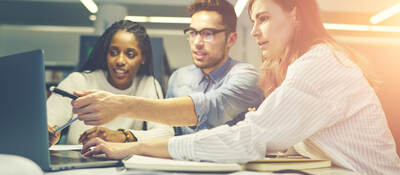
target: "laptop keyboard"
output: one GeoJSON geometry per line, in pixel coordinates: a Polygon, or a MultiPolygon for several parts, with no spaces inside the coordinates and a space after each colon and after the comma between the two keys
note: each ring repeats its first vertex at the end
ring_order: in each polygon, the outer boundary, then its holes
{"type": "Polygon", "coordinates": [[[54,165],[61,164],[78,163],[91,162],[95,162],[107,160],[110,160],[103,156],[89,157],[88,157],[81,155],[80,151],[50,151],[50,155],[51,164],[54,165]]]}

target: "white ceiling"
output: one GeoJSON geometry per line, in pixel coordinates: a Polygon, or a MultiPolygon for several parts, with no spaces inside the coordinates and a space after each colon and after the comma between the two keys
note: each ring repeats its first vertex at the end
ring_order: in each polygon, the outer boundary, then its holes
{"type": "Polygon", "coordinates": [[[372,13],[376,13],[380,11],[390,7],[398,3],[400,3],[400,0],[317,0],[322,11],[344,12],[353,12],[372,13]]]}
{"type": "MultiPolygon", "coordinates": [[[[322,11],[345,12],[354,12],[373,13],[377,12],[392,6],[400,2],[400,0],[317,0],[317,1],[322,11]]],[[[193,0],[93,0],[97,3],[111,3],[134,4],[153,5],[178,6],[187,6],[193,0]]],[[[41,2],[79,2],[79,0],[16,0],[14,1],[41,2]]],[[[235,4],[236,0],[227,0],[235,4]]]]}
{"type": "MultiPolygon", "coordinates": [[[[83,6],[79,0],[0,0],[0,25],[3,24],[51,25],[72,26],[93,26],[92,22],[87,19],[91,15],[83,6]],[[57,19],[53,19],[55,15],[57,16],[57,19]]],[[[351,24],[369,24],[369,18],[377,13],[394,5],[400,2],[400,0],[317,0],[322,12],[322,18],[324,22],[351,24]]],[[[97,4],[110,3],[120,3],[127,7],[128,11],[128,15],[143,16],[187,16],[186,6],[194,0],[94,0],[97,4]]],[[[381,23],[381,25],[385,25],[400,26],[400,13],[381,23]]],[[[237,0],[227,0],[234,4],[237,0]]],[[[182,26],[175,26],[169,28],[181,28],[182,26]]],[[[163,24],[161,27],[167,26],[163,24]]]]}

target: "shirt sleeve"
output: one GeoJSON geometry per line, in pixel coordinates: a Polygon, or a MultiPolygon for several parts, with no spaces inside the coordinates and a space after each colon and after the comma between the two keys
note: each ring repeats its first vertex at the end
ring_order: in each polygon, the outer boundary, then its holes
{"type": "Polygon", "coordinates": [[[252,66],[245,64],[232,68],[231,73],[228,74],[227,80],[218,88],[208,93],[199,92],[190,95],[195,106],[195,111],[198,118],[198,126],[200,126],[206,122],[214,127],[221,125],[231,120],[243,111],[247,111],[248,107],[256,107],[262,102],[263,96],[262,91],[257,86],[258,73],[252,66]]]}
{"type": "Polygon", "coordinates": [[[184,137],[171,138],[168,149],[172,157],[176,159],[186,159],[198,161],[204,160],[208,161],[225,162],[236,162],[243,163],[252,160],[260,159],[265,156],[267,152],[279,151],[287,149],[311,135],[322,128],[326,127],[333,123],[333,119],[336,118],[335,107],[327,101],[318,97],[314,94],[286,84],[278,88],[264,101],[256,112],[248,112],[245,120],[232,127],[226,125],[207,131],[203,131],[184,137]]]}
{"type": "MultiPolygon", "coordinates": [[[[60,126],[66,123],[70,120],[71,120],[73,116],[71,103],[72,99],[64,97],[58,94],[51,94],[47,100],[46,102],[47,108],[47,116],[48,124],[51,126],[57,125],[60,126]]],[[[61,81],[57,87],[61,89],[71,93],[76,90],[77,90],[76,85],[82,84],[84,82],[80,80],[84,78],[79,74],[81,73],[71,73],[68,77],[61,81]]]]}
{"type": "MultiPolygon", "coordinates": [[[[149,140],[159,138],[168,138],[174,136],[174,132],[173,128],[167,125],[147,121],[147,130],[134,130],[132,129],[130,130],[138,140],[142,141],[145,140],[149,140]]],[[[150,92],[148,92],[148,97],[151,98],[155,99],[159,98],[163,98],[163,94],[159,82],[153,77],[151,77],[151,82],[147,85],[152,86],[154,86],[154,82],[156,87],[155,89],[150,92]]],[[[155,88],[148,88],[150,89],[154,89],[155,88]]]]}
{"type": "Polygon", "coordinates": [[[147,120],[147,129],[149,130],[130,130],[135,137],[140,141],[148,140],[160,138],[168,138],[174,136],[174,132],[173,128],[167,125],[152,122],[148,122],[147,120]]]}
{"type": "Polygon", "coordinates": [[[171,138],[168,144],[168,150],[172,157],[176,159],[186,159],[198,161],[234,162],[243,163],[252,160],[263,158],[267,152],[273,152],[285,150],[322,130],[347,119],[343,107],[352,105],[343,100],[349,95],[343,94],[348,88],[348,81],[357,80],[351,75],[359,74],[362,79],[361,73],[356,69],[350,68],[346,68],[329,55],[320,55],[310,54],[310,59],[293,63],[289,68],[284,82],[269,95],[255,112],[248,112],[244,121],[240,122],[236,125],[230,127],[225,125],[209,130],[201,131],[191,135],[171,138]]]}
{"type": "Polygon", "coordinates": [[[176,82],[176,72],[177,71],[173,72],[169,78],[168,84],[167,95],[166,93],[166,98],[173,98],[176,96],[173,93],[173,88],[176,83],[175,80],[176,82]]]}

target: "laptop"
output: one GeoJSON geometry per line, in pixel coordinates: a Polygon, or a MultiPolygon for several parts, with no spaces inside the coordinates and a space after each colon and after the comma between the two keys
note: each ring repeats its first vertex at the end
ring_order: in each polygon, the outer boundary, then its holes
{"type": "Polygon", "coordinates": [[[79,151],[49,151],[48,146],[48,138],[46,108],[45,83],[43,50],[35,50],[35,51],[0,57],[0,136],[1,140],[0,149],[0,154],[10,154],[22,156],[31,159],[36,163],[45,171],[62,170],[66,169],[96,167],[121,166],[121,161],[106,159],[105,156],[93,157],[86,157],[81,155],[79,151]]]}

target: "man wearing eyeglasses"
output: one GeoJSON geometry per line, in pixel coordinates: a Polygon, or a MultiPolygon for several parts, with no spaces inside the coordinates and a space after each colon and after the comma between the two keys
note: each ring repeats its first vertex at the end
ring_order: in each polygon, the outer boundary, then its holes
{"type": "Polygon", "coordinates": [[[158,122],[174,126],[191,126],[177,129],[177,135],[190,133],[218,126],[228,122],[235,123],[234,118],[251,107],[256,107],[263,101],[263,93],[257,86],[258,72],[249,64],[236,61],[228,56],[230,48],[234,45],[237,39],[236,27],[237,19],[233,6],[225,0],[195,0],[189,7],[191,18],[190,27],[184,30],[191,48],[194,64],[179,69],[171,75],[168,87],[167,99],[158,100],[127,96],[119,96],[99,91],[79,92],[75,95],[83,96],[73,102],[74,110],[80,120],[84,120],[87,125],[100,125],[108,122],[119,116],[129,116],[136,119],[158,122]]]}

